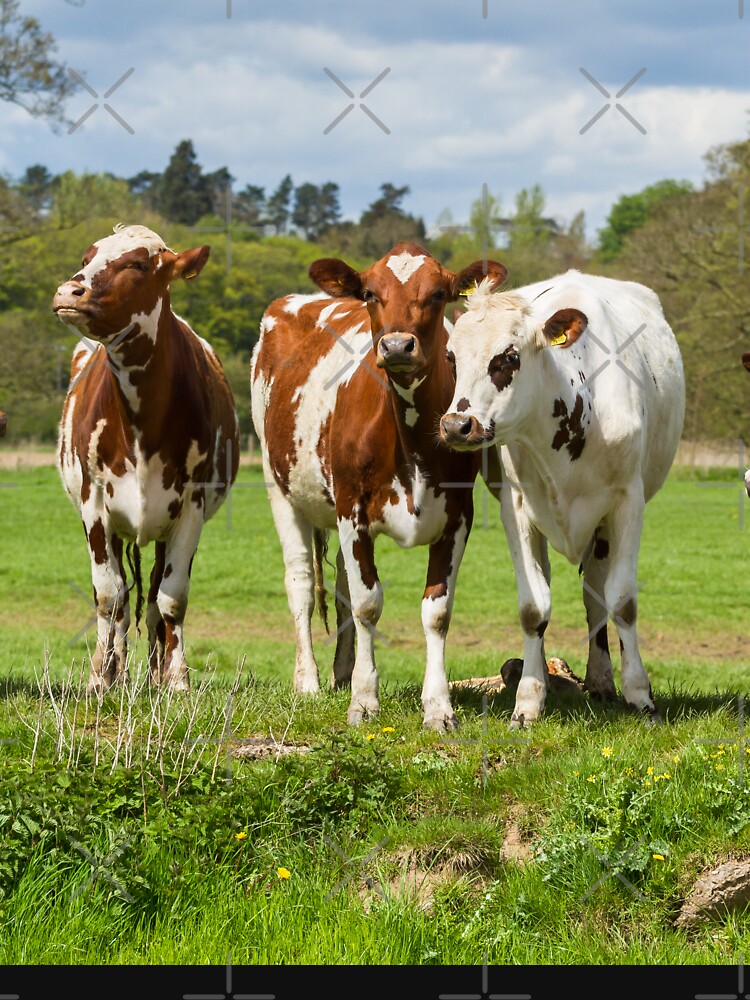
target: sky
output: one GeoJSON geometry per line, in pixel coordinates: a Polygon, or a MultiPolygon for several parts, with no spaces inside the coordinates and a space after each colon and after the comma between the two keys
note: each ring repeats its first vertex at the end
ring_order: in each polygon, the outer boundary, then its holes
{"type": "Polygon", "coordinates": [[[57,57],[81,74],[98,98],[79,85],[66,107],[73,124],[98,104],[83,124],[56,132],[15,105],[0,103],[0,172],[18,178],[31,163],[42,163],[52,171],[108,171],[127,178],[143,170],[162,171],[178,142],[190,137],[205,171],[229,167],[236,191],[252,182],[271,192],[288,172],[295,184],[337,182],[344,217],[356,219],[386,182],[411,188],[403,207],[433,227],[467,222],[471,204],[486,187],[509,213],[518,190],[539,183],[546,194],[546,214],[565,224],[583,209],[588,236],[594,237],[617,198],[668,177],[703,184],[706,178],[704,154],[718,144],[746,139],[750,122],[750,0],[304,0],[21,0],[22,12],[36,17],[58,42],[57,57]]]}

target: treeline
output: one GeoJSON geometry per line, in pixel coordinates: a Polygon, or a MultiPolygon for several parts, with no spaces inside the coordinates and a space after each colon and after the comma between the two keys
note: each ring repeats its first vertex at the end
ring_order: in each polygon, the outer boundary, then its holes
{"type": "Polygon", "coordinates": [[[518,192],[508,207],[485,188],[458,222],[445,213],[432,227],[405,209],[410,188],[384,182],[356,220],[341,219],[338,185],[332,180],[318,185],[284,176],[270,192],[251,184],[236,192],[230,170],[203,171],[190,139],[179,143],[162,173],[142,172],[130,179],[107,174],[52,174],[42,165],[29,166],[20,178],[0,177],[0,404],[10,415],[7,443],[28,438],[50,441],[55,438],[74,337],[51,316],[50,304],[56,286],[74,271],[83,251],[118,222],[138,222],[154,228],[176,250],[210,242],[212,259],[198,281],[179,284],[173,291],[174,306],[219,350],[235,392],[244,433],[250,432],[248,365],[263,310],[274,297],[293,291],[314,291],[306,270],[320,256],[341,256],[360,269],[382,256],[399,240],[418,241],[452,270],[489,254],[509,266],[509,286],[516,287],[573,268],[644,282],[658,293],[682,347],[688,385],[687,437],[739,439],[750,429],[750,385],[738,357],[750,347],[750,311],[744,256],[743,192],[750,189],[750,140],[720,147],[707,153],[708,178],[701,189],[670,178],[617,200],[594,246],[586,241],[583,212],[566,221],[550,217],[539,185],[518,192]]]}

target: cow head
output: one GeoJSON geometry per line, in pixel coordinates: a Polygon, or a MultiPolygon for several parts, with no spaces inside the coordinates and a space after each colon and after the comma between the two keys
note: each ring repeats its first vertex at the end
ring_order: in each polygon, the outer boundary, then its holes
{"type": "Polygon", "coordinates": [[[173,252],[156,233],[141,225],[117,225],[112,236],[106,237],[91,245],[83,256],[81,267],[74,276],[59,286],[53,298],[52,308],[59,319],[98,340],[107,341],[138,323],[142,330],[154,337],[163,299],[168,299],[169,283],[179,277],[190,279],[196,277],[208,259],[210,247],[203,246],[180,253],[173,252]]]}
{"type": "Polygon", "coordinates": [[[456,387],[450,409],[440,420],[440,436],[444,443],[457,450],[472,450],[494,443],[502,443],[522,430],[525,422],[537,419],[539,354],[546,350],[566,350],[581,336],[588,323],[585,314],[574,308],[558,310],[541,324],[532,318],[529,306],[523,297],[513,292],[491,295],[491,287],[482,282],[477,291],[470,296],[467,311],[457,321],[448,341],[448,350],[456,365],[456,387]]]}
{"type": "Polygon", "coordinates": [[[506,280],[507,269],[496,261],[477,261],[457,273],[447,270],[428,252],[416,244],[401,241],[382,259],[360,273],[339,259],[327,258],[313,262],[309,271],[311,278],[323,291],[334,297],[354,297],[364,301],[369,314],[377,365],[398,382],[408,385],[422,374],[444,351],[443,322],[445,305],[483,279],[492,289],[506,280]]]}

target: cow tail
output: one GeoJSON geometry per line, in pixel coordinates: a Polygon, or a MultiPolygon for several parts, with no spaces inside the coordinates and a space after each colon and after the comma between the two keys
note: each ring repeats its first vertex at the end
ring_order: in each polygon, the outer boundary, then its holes
{"type": "Polygon", "coordinates": [[[330,634],[328,619],[328,611],[326,591],[323,573],[323,562],[326,558],[328,547],[328,532],[320,529],[313,529],[313,564],[315,584],[315,595],[319,613],[327,634],[330,634]]]}
{"type": "Polygon", "coordinates": [[[138,630],[142,614],[144,600],[143,597],[143,588],[141,570],[141,552],[139,546],[134,543],[129,543],[126,548],[126,557],[133,581],[128,589],[131,590],[134,585],[136,589],[136,598],[135,619],[136,629],[138,630]]]}

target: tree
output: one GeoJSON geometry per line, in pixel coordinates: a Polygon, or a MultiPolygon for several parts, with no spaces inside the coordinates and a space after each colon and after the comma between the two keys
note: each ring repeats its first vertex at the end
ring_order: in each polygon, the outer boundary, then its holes
{"type": "Polygon", "coordinates": [[[213,212],[219,215],[223,218],[227,216],[228,212],[228,200],[231,196],[231,191],[234,178],[230,173],[227,167],[222,167],[206,175],[206,179],[212,194],[213,212]]]}
{"type": "Polygon", "coordinates": [[[55,128],[66,122],[62,106],[76,85],[68,73],[65,64],[54,61],[53,54],[57,47],[52,35],[43,32],[36,18],[23,16],[19,12],[20,0],[0,0],[0,99],[14,103],[28,111],[32,116],[48,118],[55,128]]]}
{"type": "Polygon", "coordinates": [[[20,194],[29,205],[36,218],[49,208],[51,201],[53,178],[46,166],[40,164],[36,164],[28,167],[18,183],[17,187],[20,194]]]}
{"type": "Polygon", "coordinates": [[[294,184],[291,177],[288,173],[282,180],[276,190],[269,198],[266,204],[266,213],[268,222],[274,226],[276,234],[281,234],[286,231],[291,212],[290,207],[294,184]]]}
{"type": "Polygon", "coordinates": [[[327,182],[319,187],[308,182],[295,188],[295,202],[292,218],[293,224],[298,228],[303,230],[308,241],[320,239],[327,230],[339,221],[340,213],[338,194],[339,190],[338,185],[332,182],[327,182]]]}
{"type": "Polygon", "coordinates": [[[247,225],[261,227],[265,220],[265,207],[266,201],[264,187],[248,184],[243,190],[236,195],[234,205],[234,215],[237,220],[247,225]]]}
{"type": "Polygon", "coordinates": [[[667,179],[646,187],[639,193],[621,196],[613,206],[607,219],[607,225],[598,232],[600,257],[604,260],[614,260],[622,250],[624,238],[628,233],[644,224],[658,206],[667,199],[686,194],[693,190],[693,186],[690,182],[667,179]]]}
{"type": "Polygon", "coordinates": [[[361,216],[356,237],[353,243],[353,249],[368,259],[378,259],[398,242],[407,241],[420,243],[424,241],[426,232],[422,219],[405,213],[401,206],[402,199],[410,192],[409,186],[397,187],[390,183],[385,183],[380,186],[381,196],[368,206],[361,216]]]}
{"type": "Polygon", "coordinates": [[[211,213],[213,209],[213,193],[210,178],[204,174],[200,166],[191,140],[183,140],[177,146],[162,177],[157,204],[158,211],[168,220],[190,226],[195,224],[202,216],[211,213]]]}
{"type": "Polygon", "coordinates": [[[76,175],[72,170],[54,177],[50,215],[57,228],[69,228],[93,217],[111,218],[114,223],[130,221],[135,207],[135,200],[131,194],[127,181],[108,174],[88,174],[76,175]]]}

